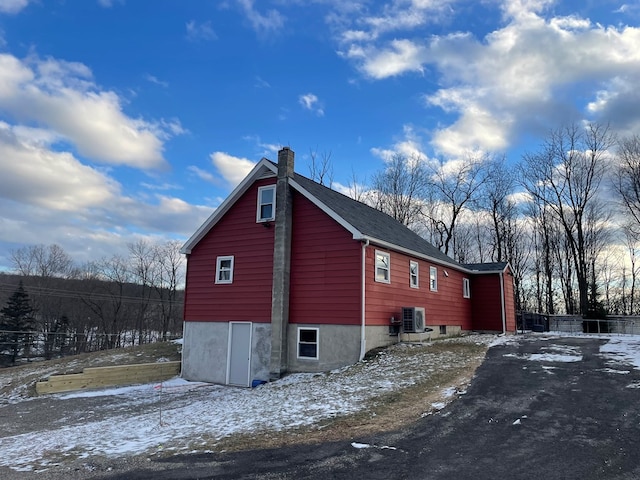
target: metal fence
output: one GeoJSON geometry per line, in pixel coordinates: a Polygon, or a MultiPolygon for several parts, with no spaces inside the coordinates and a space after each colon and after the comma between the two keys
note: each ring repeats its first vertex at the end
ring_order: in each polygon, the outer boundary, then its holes
{"type": "Polygon", "coordinates": [[[556,331],[572,333],[590,333],[627,334],[640,335],[640,316],[608,316],[602,319],[586,319],[578,315],[548,315],[529,312],[518,312],[517,317],[518,331],[556,331]]]}
{"type": "MultiPolygon", "coordinates": [[[[13,363],[14,350],[17,358],[20,362],[56,358],[83,353],[134,346],[163,340],[160,332],[147,332],[143,334],[133,331],[127,331],[116,334],[99,333],[94,331],[53,333],[31,331],[33,332],[0,330],[0,366],[7,365],[13,363]]],[[[183,335],[171,333],[166,336],[166,340],[175,340],[183,335]]]]}

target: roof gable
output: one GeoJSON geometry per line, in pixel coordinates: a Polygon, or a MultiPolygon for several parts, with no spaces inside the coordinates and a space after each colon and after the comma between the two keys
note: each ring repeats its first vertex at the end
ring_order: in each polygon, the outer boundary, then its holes
{"type": "Polygon", "coordinates": [[[214,211],[209,217],[187,241],[181,249],[181,253],[186,254],[190,254],[192,250],[217,223],[236,202],[251,186],[257,180],[263,178],[275,177],[277,173],[277,167],[267,159],[263,158],[240,183],[231,193],[214,211]]]}
{"type": "MultiPolygon", "coordinates": [[[[320,184],[295,172],[289,183],[292,187],[350,232],[355,240],[369,241],[380,246],[404,252],[417,257],[425,258],[463,270],[474,270],[457,262],[410,229],[385,213],[320,184]]],[[[273,177],[277,174],[277,164],[263,158],[234,190],[182,247],[181,253],[188,254],[256,180],[266,176],[273,177]]]]}

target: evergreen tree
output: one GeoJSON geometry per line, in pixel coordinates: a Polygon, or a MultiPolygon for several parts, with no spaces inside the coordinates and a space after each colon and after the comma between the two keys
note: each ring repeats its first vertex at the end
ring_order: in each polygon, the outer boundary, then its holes
{"type": "Polygon", "coordinates": [[[17,289],[8,300],[5,307],[0,310],[0,351],[9,352],[11,363],[14,366],[22,346],[27,350],[30,348],[31,334],[35,324],[34,311],[29,297],[24,287],[21,280],[17,289]]]}

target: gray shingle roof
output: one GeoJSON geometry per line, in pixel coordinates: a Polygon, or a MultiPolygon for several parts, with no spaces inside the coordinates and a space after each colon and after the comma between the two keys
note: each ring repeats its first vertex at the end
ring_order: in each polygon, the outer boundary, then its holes
{"type": "Polygon", "coordinates": [[[472,271],[487,272],[491,271],[495,272],[502,271],[506,268],[508,262],[492,262],[490,263],[481,263],[463,264],[462,266],[472,271]]]}
{"type": "Polygon", "coordinates": [[[382,212],[296,173],[294,179],[298,184],[325,205],[367,237],[371,237],[422,254],[449,264],[458,265],[458,263],[420,236],[390,216],[382,212]]]}

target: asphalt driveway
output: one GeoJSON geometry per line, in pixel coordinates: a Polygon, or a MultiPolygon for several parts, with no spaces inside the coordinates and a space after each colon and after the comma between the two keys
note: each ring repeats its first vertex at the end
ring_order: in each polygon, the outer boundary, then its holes
{"type": "Polygon", "coordinates": [[[436,414],[424,417],[407,429],[349,441],[238,453],[184,455],[153,461],[146,469],[117,474],[117,478],[136,479],[233,479],[239,478],[254,479],[492,479],[639,479],[640,473],[640,371],[600,353],[600,347],[608,341],[604,339],[530,336],[522,340],[491,348],[466,394],[436,414]]]}

